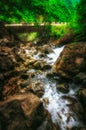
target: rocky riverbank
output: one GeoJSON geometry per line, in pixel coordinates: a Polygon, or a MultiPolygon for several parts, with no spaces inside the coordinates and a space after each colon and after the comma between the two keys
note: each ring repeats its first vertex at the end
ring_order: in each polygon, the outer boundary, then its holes
{"type": "Polygon", "coordinates": [[[0,40],[0,97],[0,130],[15,130],[13,129],[20,130],[49,130],[86,130],[84,123],[86,119],[85,111],[86,101],[86,89],[85,84],[86,86],[86,75],[85,77],[86,72],[85,68],[86,64],[85,58],[86,58],[86,43],[75,43],[67,45],[61,48],[57,48],[52,44],[44,44],[40,46],[36,45],[32,42],[26,43],[14,42],[6,40],[0,40]],[[55,63],[54,62],[58,55],[59,57],[55,63]],[[72,85],[75,83],[80,83],[77,85],[72,85]],[[61,50],[63,52],[60,54],[61,50]]]}
{"type": "MultiPolygon", "coordinates": [[[[17,42],[13,42],[2,40],[1,39],[0,48],[0,93],[0,130],[15,130],[13,129],[20,130],[26,130],[28,129],[33,130],[35,129],[40,130],[38,129],[43,130],[43,126],[45,129],[45,130],[49,129],[50,130],[54,130],[59,129],[58,125],[56,125],[52,122],[51,117],[47,110],[44,109],[43,104],[40,100],[40,98],[39,97],[43,95],[44,91],[43,86],[41,83],[42,82],[37,82],[31,83],[30,78],[30,77],[34,77],[35,73],[27,73],[27,71],[28,71],[34,67],[34,68],[39,69],[43,69],[43,67],[48,68],[48,67],[51,68],[51,66],[47,65],[43,60],[43,64],[36,59],[31,56],[36,53],[37,53],[37,51],[33,45],[32,44],[32,43],[25,44],[21,44],[17,42]],[[30,54],[27,54],[27,50],[30,50],[30,54]],[[37,87],[38,85],[38,89],[37,87]]],[[[39,50],[41,49],[39,48],[38,48],[39,50]]]]}
{"type": "MultiPolygon", "coordinates": [[[[71,81],[77,84],[77,87],[80,86],[80,90],[78,90],[77,95],[79,98],[79,99],[83,105],[84,111],[84,117],[86,122],[86,113],[85,115],[86,107],[86,42],[80,42],[78,43],[73,43],[65,46],[64,50],[63,51],[60,56],[54,64],[53,69],[53,71],[59,75],[64,79],[73,80],[71,81]]],[[[67,87],[63,86],[58,87],[61,89],[65,89],[63,90],[66,91],[68,90],[67,87]]]]}

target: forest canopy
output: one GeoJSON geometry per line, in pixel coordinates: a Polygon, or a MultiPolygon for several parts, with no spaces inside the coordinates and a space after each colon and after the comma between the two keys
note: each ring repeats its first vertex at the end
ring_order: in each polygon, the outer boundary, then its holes
{"type": "Polygon", "coordinates": [[[28,23],[35,22],[53,22],[51,21],[58,22],[70,22],[73,17],[75,10],[76,5],[78,1],[76,0],[40,0],[42,1],[38,0],[8,0],[9,1],[5,0],[1,0],[0,3],[0,21],[3,21],[9,23],[15,23],[24,22],[28,23]]]}

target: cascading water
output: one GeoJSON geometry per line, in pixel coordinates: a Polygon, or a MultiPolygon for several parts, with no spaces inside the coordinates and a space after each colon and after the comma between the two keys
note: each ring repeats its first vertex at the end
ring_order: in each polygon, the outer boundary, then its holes
{"type": "MultiPolygon", "coordinates": [[[[67,128],[74,126],[81,126],[83,125],[81,120],[80,117],[76,111],[77,110],[79,112],[79,109],[82,109],[81,106],[77,100],[76,95],[75,97],[76,88],[74,84],[69,84],[69,88],[70,88],[68,93],[66,94],[64,94],[60,92],[56,89],[56,87],[58,84],[56,80],[55,81],[53,76],[51,79],[47,78],[45,73],[47,72],[42,71],[44,72],[40,72],[42,73],[36,75],[32,81],[32,82],[36,82],[34,81],[36,80],[40,81],[39,80],[44,84],[45,92],[42,98],[40,99],[43,101],[45,109],[47,109],[51,115],[52,119],[52,120],[54,123],[58,123],[61,129],[62,130],[67,130],[67,128]],[[48,100],[46,104],[44,101],[46,99],[48,100]]],[[[65,47],[60,47],[62,48],[55,48],[53,49],[53,53],[47,54],[47,56],[43,59],[45,59],[47,63],[53,65],[53,64],[59,56],[64,48],[65,47]]],[[[39,53],[33,56],[33,57],[39,60],[41,60],[40,56],[39,58],[39,53]]],[[[35,71],[37,71],[33,69],[31,72],[35,71]]],[[[80,113],[82,113],[83,109],[81,112],[80,110],[80,113]]]]}
{"type": "Polygon", "coordinates": [[[51,53],[47,55],[49,59],[48,58],[47,62],[53,64],[59,56],[62,51],[64,47],[64,46],[60,48],[57,48],[53,49],[53,53],[51,53]],[[50,59],[51,59],[51,60],[50,61],[50,59]]]}
{"type": "MultiPolygon", "coordinates": [[[[76,114],[71,110],[70,112],[70,107],[68,107],[69,104],[69,106],[74,103],[68,99],[65,100],[65,99],[61,97],[66,97],[67,95],[67,98],[73,97],[71,99],[75,100],[78,106],[81,107],[79,103],[77,103],[77,100],[75,96],[75,92],[76,90],[71,88],[69,92],[70,93],[64,94],[63,94],[56,89],[56,83],[49,79],[46,84],[45,87],[45,93],[43,97],[41,98],[43,99],[48,98],[49,102],[49,104],[45,105],[44,103],[45,108],[51,113],[52,119],[54,123],[58,123],[60,126],[62,130],[66,130],[68,125],[68,127],[76,126],[80,126],[78,125],[82,126],[82,124],[79,120],[77,116],[77,114],[76,114]]],[[[53,49],[53,53],[47,55],[50,59],[51,64],[53,64],[59,56],[62,51],[64,47],[60,47],[62,48],[57,48],[53,49]]],[[[49,60],[48,61],[49,63],[49,60]]]]}
{"type": "MultiPolygon", "coordinates": [[[[77,99],[76,99],[74,91],[76,90],[70,90],[69,93],[65,94],[60,93],[56,88],[56,83],[51,82],[53,81],[48,81],[48,82],[45,86],[45,93],[43,97],[42,96],[42,100],[46,98],[48,98],[49,102],[50,103],[46,105],[44,102],[44,107],[51,113],[52,119],[54,123],[58,123],[60,126],[62,130],[66,130],[67,125],[68,126],[72,127],[70,126],[79,126],[79,125],[81,126],[82,124],[77,117],[76,113],[73,112],[70,108],[71,105],[73,105],[73,101],[68,100],[70,99],[66,99],[62,98],[65,97],[75,100],[76,104],[77,102],[77,99]]],[[[80,108],[81,107],[80,104],[77,104],[80,108]]]]}

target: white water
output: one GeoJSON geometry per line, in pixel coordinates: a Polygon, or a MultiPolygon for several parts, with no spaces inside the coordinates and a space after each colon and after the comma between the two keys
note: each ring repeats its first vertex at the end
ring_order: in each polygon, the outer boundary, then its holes
{"type": "MultiPolygon", "coordinates": [[[[65,95],[73,98],[76,99],[75,95],[75,91],[73,87],[73,90],[71,87],[69,93],[65,94],[60,93],[62,92],[57,91],[56,87],[56,83],[49,80],[45,85],[45,93],[43,97],[42,96],[42,100],[46,98],[49,99],[49,104],[45,104],[44,102],[44,107],[51,113],[52,119],[54,123],[58,123],[60,126],[62,130],[66,130],[66,127],[69,126],[69,127],[71,126],[75,126],[82,125],[80,121],[78,119],[75,113],[73,111],[72,112],[68,106],[69,105],[71,105],[71,101],[63,99],[62,100],[62,96],[64,96],[65,95]]],[[[61,53],[64,47],[60,47],[62,48],[57,48],[52,50],[55,52],[47,55],[49,57],[48,62],[49,63],[53,64],[59,56],[61,53]]]]}
{"type": "Polygon", "coordinates": [[[44,58],[45,57],[40,58],[39,54],[40,56],[40,51],[38,54],[34,55],[34,58],[40,60],[46,60],[47,63],[52,65],[56,60],[57,59],[64,48],[64,46],[59,48],[54,48],[52,53],[46,55],[48,56],[44,58]]]}
{"type": "MultiPolygon", "coordinates": [[[[71,101],[61,98],[64,96],[68,96],[73,98],[76,99],[75,95],[75,91],[74,88],[70,87],[69,93],[65,94],[63,94],[56,89],[56,82],[46,78],[44,73],[40,73],[42,74],[36,75],[36,79],[38,80],[42,80],[40,81],[43,82],[45,86],[45,92],[41,100],[44,102],[44,105],[45,109],[46,109],[50,112],[52,119],[52,120],[54,123],[58,123],[60,125],[61,129],[62,130],[66,130],[66,127],[69,126],[77,126],[82,125],[80,121],[78,119],[76,114],[72,111],[70,109],[68,106],[68,105],[70,106],[71,105],[71,101]],[[45,98],[49,99],[49,104],[45,104],[46,103],[43,101],[45,98]]],[[[47,54],[47,57],[44,59],[48,62],[46,63],[52,64],[54,63],[61,53],[64,48],[65,47],[60,47],[62,48],[57,48],[53,49],[53,53],[47,54]]],[[[39,57],[39,53],[36,55],[34,55],[34,58],[39,59],[37,60],[41,60],[43,59],[39,57]]],[[[30,72],[34,72],[34,69],[33,69],[29,71],[28,70],[28,74],[30,72]]],[[[28,52],[29,51],[25,52],[28,53],[28,52]]]]}
{"type": "Polygon", "coordinates": [[[46,98],[50,99],[49,100],[49,104],[45,104],[44,102],[44,107],[51,113],[52,119],[54,123],[58,123],[60,126],[62,130],[66,130],[66,127],[69,126],[75,126],[82,125],[79,121],[76,115],[72,110],[71,112],[69,107],[67,106],[72,104],[71,103],[69,100],[67,100],[63,99],[62,96],[67,95],[65,96],[74,97],[72,98],[76,99],[74,95],[74,90],[69,90],[71,91],[67,94],[63,94],[57,91],[56,88],[56,83],[53,83],[49,82],[51,83],[48,82],[45,86],[45,93],[43,97],[42,96],[42,100],[46,98]],[[68,116],[71,115],[69,118],[69,119],[68,121],[68,116]]]}
{"type": "Polygon", "coordinates": [[[51,63],[53,64],[59,56],[63,50],[64,49],[64,45],[63,47],[53,49],[53,53],[51,53],[47,55],[49,59],[48,60],[48,61],[46,62],[51,63]]]}

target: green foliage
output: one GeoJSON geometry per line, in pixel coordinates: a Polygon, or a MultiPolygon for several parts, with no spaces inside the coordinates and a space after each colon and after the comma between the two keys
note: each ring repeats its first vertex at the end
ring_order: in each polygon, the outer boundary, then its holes
{"type": "Polygon", "coordinates": [[[77,0],[76,9],[74,13],[75,15],[74,14],[73,19],[71,23],[71,27],[73,30],[76,35],[77,33],[75,40],[76,41],[86,41],[86,34],[85,36],[86,32],[86,8],[85,4],[86,6],[86,1],[84,0],[77,0]]]}
{"type": "Polygon", "coordinates": [[[77,6],[77,17],[76,18],[77,22],[77,26],[78,32],[85,34],[86,32],[86,0],[80,0],[80,2],[77,6]]]}
{"type": "Polygon", "coordinates": [[[16,23],[21,22],[26,22],[30,23],[34,22],[38,23],[43,22],[50,22],[54,21],[69,22],[72,17],[74,12],[74,8],[75,6],[76,0],[66,0],[68,1],[64,0],[40,0],[42,1],[38,0],[11,0],[7,1],[5,0],[1,0],[0,3],[0,20],[2,21],[6,21],[8,23],[15,22],[13,23],[18,22],[16,23]]]}
{"type": "Polygon", "coordinates": [[[19,33],[18,35],[21,40],[25,42],[26,41],[31,41],[35,40],[38,36],[38,33],[36,32],[32,32],[30,33],[19,33]]]}
{"type": "Polygon", "coordinates": [[[65,23],[61,23],[56,26],[51,26],[50,36],[58,38],[62,37],[64,35],[69,32],[70,28],[68,24],[67,23],[63,24],[65,23]]]}

